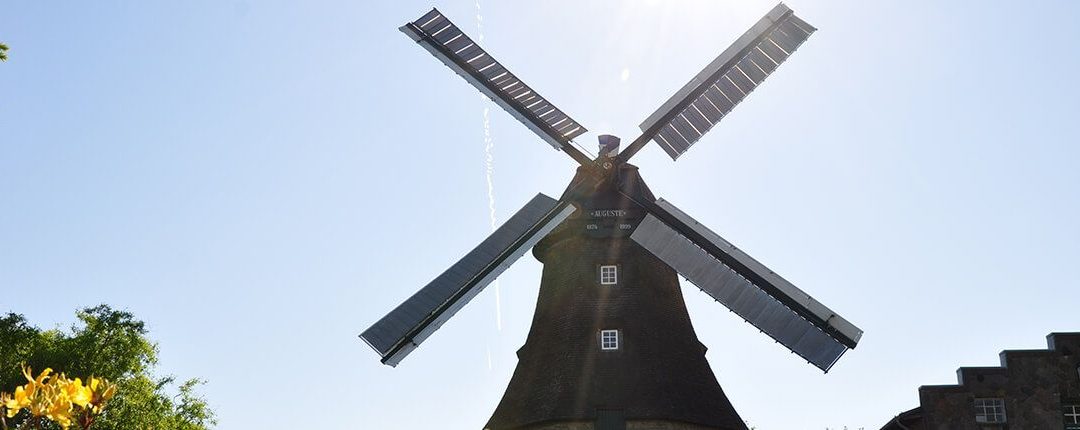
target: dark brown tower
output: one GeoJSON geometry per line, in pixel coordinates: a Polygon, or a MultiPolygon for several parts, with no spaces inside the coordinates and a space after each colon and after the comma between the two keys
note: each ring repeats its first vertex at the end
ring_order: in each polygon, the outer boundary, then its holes
{"type": "MultiPolygon", "coordinates": [[[[519,362],[506,391],[486,427],[493,430],[556,428],[618,428],[625,421],[625,428],[675,429],[689,428],[742,429],[746,428],[723,392],[705,358],[706,347],[696,337],[683,300],[676,272],[628,237],[644,215],[644,210],[619,193],[611,179],[598,181],[580,170],[562,199],[575,202],[580,209],[532,249],[544,267],[537,305],[529,335],[518,353],[519,362]],[[601,331],[615,330],[615,336],[609,331],[605,350],[601,331]]],[[[623,164],[618,173],[646,202],[655,200],[633,166],[623,164]]]]}

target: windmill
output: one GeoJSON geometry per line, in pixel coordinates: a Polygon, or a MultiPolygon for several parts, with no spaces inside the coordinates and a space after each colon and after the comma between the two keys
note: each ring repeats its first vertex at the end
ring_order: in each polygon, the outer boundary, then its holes
{"type": "Polygon", "coordinates": [[[647,142],[654,141],[674,160],[686,152],[796,50],[816,30],[780,3],[640,124],[642,134],[619,153],[619,137],[601,135],[599,157],[591,158],[571,143],[587,130],[514,75],[436,9],[399,29],[558,150],[567,154],[579,164],[573,180],[558,200],[539,193],[475,248],[360,335],[380,356],[383,363],[395,366],[530,248],[544,266],[537,306],[528,338],[518,353],[519,362],[503,398],[485,428],[543,428],[570,423],[590,423],[578,428],[632,428],[664,423],[660,428],[746,428],[719,386],[704,357],[706,347],[695,336],[677,281],[680,275],[770,337],[826,373],[862,336],[861,330],[664,199],[656,199],[629,161],[647,142]]]}

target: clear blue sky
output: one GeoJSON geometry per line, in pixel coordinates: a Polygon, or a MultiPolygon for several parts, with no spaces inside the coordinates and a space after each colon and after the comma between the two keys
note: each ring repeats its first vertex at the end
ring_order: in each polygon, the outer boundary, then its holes
{"type": "MultiPolygon", "coordinates": [[[[226,428],[479,428],[492,412],[513,370],[538,290],[540,265],[528,255],[500,278],[501,330],[497,329],[494,288],[486,291],[397,368],[384,367],[356,335],[474,246],[489,231],[482,111],[491,106],[496,206],[500,220],[538,192],[558,196],[572,175],[572,164],[396,30],[434,5],[428,2],[263,2],[202,0],[183,2],[6,3],[0,18],[0,39],[11,46],[10,61],[0,65],[0,311],[18,311],[40,326],[68,326],[77,307],[103,303],[131,310],[146,321],[160,345],[162,372],[208,379],[203,390],[226,428]]],[[[1080,88],[1077,84],[1080,3],[1065,1],[984,2],[791,0],[790,7],[820,29],[785,65],[676,164],[652,146],[635,159],[652,188],[866,330],[863,342],[825,376],[690,286],[684,288],[690,313],[719,380],[741,415],[763,430],[877,427],[898,412],[917,405],[917,385],[951,383],[960,365],[995,365],[1003,348],[1041,348],[1048,331],[1078,331],[1076,266],[1080,258],[1080,88]]],[[[481,2],[485,46],[509,68],[591,130],[634,138],[640,121],[776,3],[771,0],[737,1],[481,2]]],[[[477,8],[472,0],[434,3],[475,37],[477,8]]],[[[596,132],[578,139],[593,149],[596,132]]]]}

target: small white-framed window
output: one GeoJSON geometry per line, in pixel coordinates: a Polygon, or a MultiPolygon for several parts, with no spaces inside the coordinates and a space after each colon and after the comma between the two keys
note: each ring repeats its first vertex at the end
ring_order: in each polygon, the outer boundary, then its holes
{"type": "Polygon", "coordinates": [[[600,345],[602,350],[615,350],[619,349],[619,331],[614,329],[609,330],[602,330],[600,337],[600,345]]]}
{"type": "Polygon", "coordinates": [[[600,281],[601,285],[616,285],[618,282],[618,266],[614,265],[600,265],[600,281]]]}
{"type": "Polygon", "coordinates": [[[1006,422],[1006,416],[1004,399],[1000,398],[976,398],[974,401],[976,422],[981,423],[1002,423],[1006,422]]]}
{"type": "Polygon", "coordinates": [[[1064,424],[1080,424],[1080,404],[1073,404],[1064,406],[1064,424]]]}

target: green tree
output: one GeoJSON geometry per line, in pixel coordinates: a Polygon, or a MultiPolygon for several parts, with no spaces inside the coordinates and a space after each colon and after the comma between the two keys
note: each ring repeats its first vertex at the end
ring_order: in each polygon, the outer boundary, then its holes
{"type": "Polygon", "coordinates": [[[151,373],[157,362],[157,345],[148,338],[144,323],[128,312],[115,310],[105,305],[78,310],[77,317],[81,323],[73,325],[69,330],[44,330],[30,325],[22,315],[10,313],[0,318],[0,391],[9,391],[26,382],[21,370],[23,364],[31,366],[36,373],[47,367],[74,377],[99,376],[117,383],[117,393],[94,425],[95,430],[143,429],[150,430],[198,430],[211,428],[216,423],[213,412],[195,389],[202,381],[191,378],[173,389],[176,381],[172,376],[156,377],[151,373]]]}
{"type": "Polygon", "coordinates": [[[0,43],[0,61],[6,61],[7,59],[7,53],[8,49],[9,49],[7,45],[3,43],[0,43]]]}

